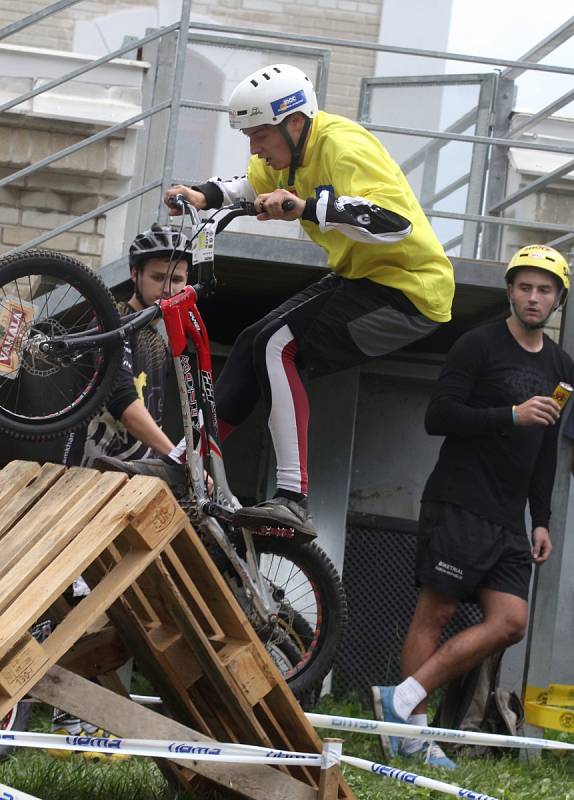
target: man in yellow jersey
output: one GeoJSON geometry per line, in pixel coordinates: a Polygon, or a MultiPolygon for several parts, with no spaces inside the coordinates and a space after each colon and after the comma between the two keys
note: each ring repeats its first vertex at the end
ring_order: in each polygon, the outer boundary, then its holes
{"type": "Polygon", "coordinates": [[[309,237],[326,251],[332,273],[308,287],[240,334],[216,386],[216,401],[222,439],[248,416],[262,393],[269,412],[269,424],[277,459],[277,493],[270,501],[236,512],[235,522],[241,526],[292,528],[304,538],[317,535],[307,509],[307,428],[310,408],[298,369],[304,365],[312,377],[332,373],[399,349],[431,333],[442,323],[450,320],[454,285],[453,269],[401,170],[375,136],[349,119],[319,111],[313,85],[302,71],[290,65],[276,64],[257,71],[238,84],[229,101],[230,124],[249,138],[251,155],[246,175],[227,180],[216,178],[190,188],[180,185],[169,188],[164,199],[168,206],[173,195],[180,193],[197,209],[218,208],[241,197],[254,202],[260,220],[299,220],[309,237]],[[292,207],[286,212],[284,201],[292,200],[292,207]]]}

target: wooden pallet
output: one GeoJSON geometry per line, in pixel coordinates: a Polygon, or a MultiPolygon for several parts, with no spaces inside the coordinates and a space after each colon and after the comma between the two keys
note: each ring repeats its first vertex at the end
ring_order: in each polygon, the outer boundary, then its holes
{"type": "MultiPolygon", "coordinates": [[[[141,717],[139,708],[120,721],[111,713],[115,703],[96,702],[67,678],[68,689],[55,694],[53,686],[72,674],[64,669],[55,681],[58,662],[85,675],[107,673],[107,686],[115,686],[109,670],[129,652],[150,680],[175,720],[168,723],[183,725],[193,739],[204,738],[310,752],[321,752],[319,739],[168,487],[158,479],[140,476],[129,479],[118,473],[17,461],[0,470],[0,540],[4,557],[0,572],[0,718],[23,695],[40,691],[52,680],[50,695],[62,708],[121,736],[141,736],[141,726],[128,720],[141,717]],[[38,643],[27,631],[49,610],[56,613],[60,623],[43,643],[38,643]],[[81,573],[92,591],[72,608],[63,599],[63,592],[81,573]],[[104,613],[116,630],[87,634],[100,626],[104,613]]],[[[262,784],[269,798],[269,781],[289,781],[289,792],[283,784],[277,795],[307,800],[318,795],[319,770],[312,768],[242,767],[233,789],[248,797],[260,797],[262,784]]],[[[172,765],[180,781],[188,786],[197,774],[218,781],[212,766],[192,770],[172,765]]],[[[221,771],[221,785],[228,786],[233,767],[221,771]]],[[[340,798],[354,797],[342,780],[338,789],[340,798]]],[[[92,693],[108,691],[91,683],[92,693]]]]}

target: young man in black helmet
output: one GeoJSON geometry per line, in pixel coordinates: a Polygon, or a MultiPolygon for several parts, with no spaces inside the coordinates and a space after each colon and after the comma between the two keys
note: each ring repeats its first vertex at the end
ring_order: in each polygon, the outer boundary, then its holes
{"type": "MultiPolygon", "coordinates": [[[[568,266],[562,254],[545,245],[531,245],[518,250],[507,267],[506,278],[511,314],[506,320],[479,327],[463,335],[450,351],[427,410],[425,423],[428,434],[446,436],[437,463],[423,491],[415,572],[420,591],[416,609],[404,643],[401,660],[402,682],[397,686],[372,686],[375,716],[381,720],[427,726],[426,707],[428,694],[523,637],[527,624],[529,587],[532,564],[544,564],[552,549],[549,531],[550,507],[555,468],[560,407],[551,395],[560,382],[573,382],[574,366],[569,356],[543,332],[544,327],[565,300],[570,284],[568,266]],[[439,645],[441,635],[462,600],[478,600],[485,619],[439,645]],[[533,527],[529,541],[524,516],[527,500],[533,527]]],[[[385,757],[421,755],[433,766],[455,767],[434,741],[381,737],[385,757]]]]}
{"type": "Polygon", "coordinates": [[[276,64],[256,71],[238,84],[229,101],[230,125],[248,137],[252,156],[245,176],[227,180],[215,178],[194,187],[176,186],[166,191],[165,202],[179,192],[198,209],[217,208],[242,196],[255,203],[259,220],[298,220],[309,237],[326,251],[333,272],[299,293],[240,334],[216,384],[215,395],[222,439],[250,414],[261,394],[268,408],[268,421],[277,459],[277,490],[275,496],[258,506],[238,510],[233,521],[240,526],[290,528],[310,538],[316,533],[307,509],[307,434],[309,407],[299,368],[304,365],[310,376],[326,375],[399,349],[433,332],[450,318],[454,284],[452,267],[402,172],[375,136],[351,120],[320,111],[311,81],[302,71],[290,65],[276,64]],[[290,211],[283,207],[286,200],[290,201],[290,211]]]}
{"type": "MultiPolygon", "coordinates": [[[[154,326],[148,326],[134,334],[126,347],[122,368],[114,390],[104,410],[91,421],[86,429],[70,434],[65,446],[64,463],[68,465],[90,466],[100,457],[109,456],[124,460],[141,460],[152,454],[167,455],[174,449],[174,444],[161,429],[165,389],[170,360],[166,344],[154,326]]],[[[191,257],[187,237],[169,227],[154,224],[151,229],[137,236],[130,247],[129,256],[131,278],[134,286],[131,298],[125,303],[119,304],[120,314],[126,315],[150,306],[158,300],[174,295],[185,286],[191,257]]]]}
{"type": "MultiPolygon", "coordinates": [[[[112,461],[138,461],[146,458],[152,453],[168,457],[175,445],[161,429],[164,397],[170,361],[168,349],[156,327],[151,325],[134,333],[124,350],[124,358],[117,382],[105,408],[83,430],[71,432],[66,442],[63,461],[68,466],[104,466],[105,458],[111,457],[112,461]]],[[[127,302],[119,304],[120,314],[124,316],[150,306],[158,300],[169,297],[181,290],[186,284],[191,255],[187,237],[168,226],[153,224],[150,229],[138,235],[130,246],[129,255],[130,272],[133,285],[133,294],[127,302]]],[[[105,735],[92,725],[55,708],[51,732],[69,735],[105,735]]],[[[71,602],[77,601],[90,591],[81,577],[73,583],[71,602]]],[[[180,473],[175,464],[171,469],[167,458],[165,468],[175,490],[180,473]]],[[[71,755],[65,751],[50,751],[54,757],[63,758],[71,755]]]]}

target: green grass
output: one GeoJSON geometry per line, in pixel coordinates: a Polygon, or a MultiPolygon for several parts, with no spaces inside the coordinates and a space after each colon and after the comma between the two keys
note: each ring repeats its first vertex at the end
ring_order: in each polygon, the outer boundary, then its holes
{"type": "MultiPolygon", "coordinates": [[[[71,759],[53,759],[42,751],[22,749],[0,764],[0,782],[36,796],[42,800],[161,800],[181,800],[192,797],[196,800],[230,800],[231,795],[222,791],[198,792],[190,796],[167,780],[151,759],[134,758],[124,762],[93,763],[76,754],[71,759]]],[[[574,753],[559,758],[547,751],[540,759],[526,763],[511,755],[500,758],[474,759],[467,757],[457,759],[460,768],[455,772],[432,770],[409,760],[398,760],[392,765],[505,800],[574,800],[574,753]]],[[[432,800],[449,796],[442,793],[415,788],[350,767],[344,767],[344,773],[358,800],[410,800],[414,798],[432,800]]],[[[344,753],[377,762],[381,760],[378,738],[374,736],[342,732],[344,753]]],[[[318,713],[370,718],[370,713],[353,700],[343,701],[324,698],[317,709],[318,713]]],[[[46,730],[49,716],[41,707],[34,712],[33,729],[46,730]]],[[[321,736],[334,736],[333,730],[319,730],[321,736]]],[[[549,733],[549,738],[565,738],[563,734],[549,733]]]]}

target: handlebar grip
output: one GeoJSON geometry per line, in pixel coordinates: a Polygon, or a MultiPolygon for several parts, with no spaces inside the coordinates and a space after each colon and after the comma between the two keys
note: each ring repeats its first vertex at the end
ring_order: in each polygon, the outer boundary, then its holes
{"type": "MultiPolygon", "coordinates": [[[[257,210],[254,203],[246,200],[240,200],[240,207],[245,211],[247,215],[253,216],[257,216],[261,212],[257,210]]],[[[291,199],[287,199],[282,202],[282,211],[287,212],[292,211],[296,203],[291,199]]]]}
{"type": "Polygon", "coordinates": [[[185,202],[184,198],[182,194],[176,194],[171,196],[168,201],[169,205],[173,208],[177,208],[183,210],[184,210],[185,206],[185,202]]]}

